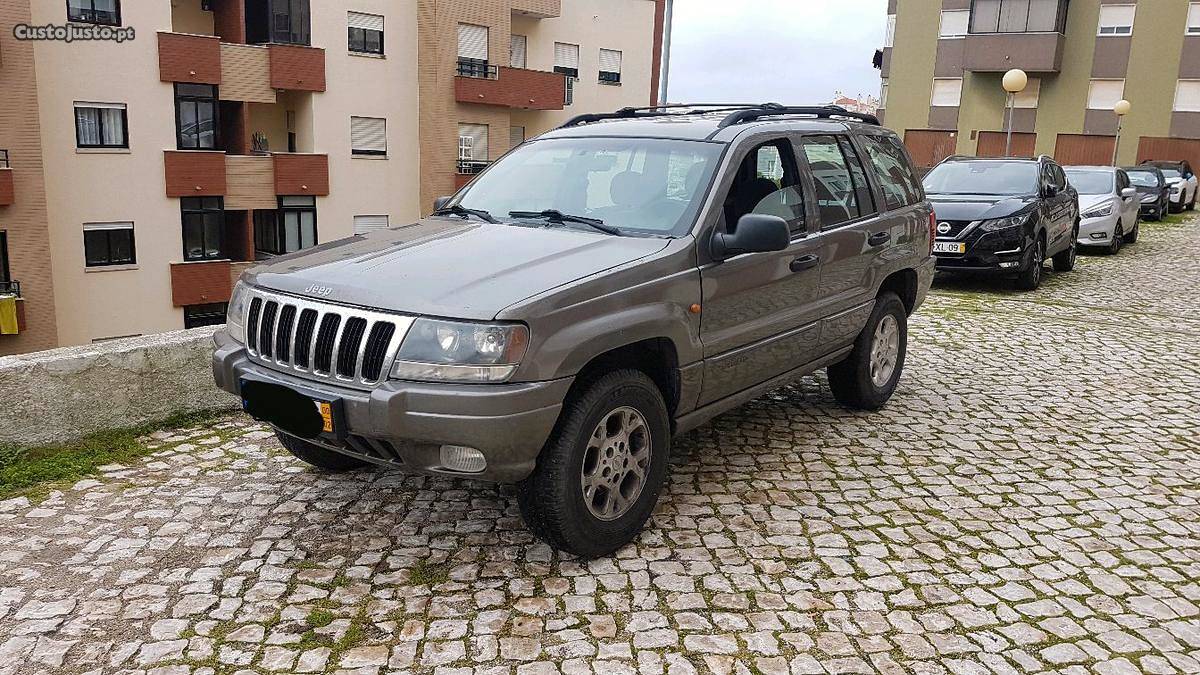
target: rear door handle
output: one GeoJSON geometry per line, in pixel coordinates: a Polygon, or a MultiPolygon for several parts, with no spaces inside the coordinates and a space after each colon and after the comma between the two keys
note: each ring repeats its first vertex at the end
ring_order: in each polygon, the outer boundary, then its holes
{"type": "Polygon", "coordinates": [[[790,268],[791,272],[798,273],[815,267],[819,264],[820,258],[815,255],[804,255],[806,256],[799,257],[790,262],[790,268]]]}
{"type": "Polygon", "coordinates": [[[891,236],[890,232],[884,231],[882,232],[878,232],[870,235],[868,239],[868,244],[873,247],[876,247],[885,244],[891,240],[891,236]]]}

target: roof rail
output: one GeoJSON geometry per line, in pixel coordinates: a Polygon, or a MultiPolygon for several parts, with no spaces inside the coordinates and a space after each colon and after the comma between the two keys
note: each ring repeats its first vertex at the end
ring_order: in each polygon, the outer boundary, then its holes
{"type": "Polygon", "coordinates": [[[648,118],[678,115],[695,115],[760,108],[763,104],[715,103],[702,103],[700,104],[675,104],[640,107],[625,107],[611,113],[592,113],[579,115],[570,119],[558,128],[568,128],[605,120],[618,119],[648,118]]]}
{"type": "Polygon", "coordinates": [[[729,115],[719,124],[719,128],[723,128],[760,119],[764,117],[787,115],[811,115],[821,118],[847,118],[875,125],[881,124],[875,115],[850,111],[840,106],[785,106],[775,103],[767,103],[756,107],[736,111],[729,115]]]}

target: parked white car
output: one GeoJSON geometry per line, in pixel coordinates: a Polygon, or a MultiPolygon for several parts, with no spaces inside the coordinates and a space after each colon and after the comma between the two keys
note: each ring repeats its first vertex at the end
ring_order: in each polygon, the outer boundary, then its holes
{"type": "Polygon", "coordinates": [[[1170,211],[1177,213],[1186,210],[1194,210],[1197,200],[1197,194],[1200,190],[1200,182],[1188,161],[1151,161],[1142,162],[1143,165],[1150,165],[1159,168],[1165,176],[1170,187],[1170,211]]]}
{"type": "Polygon", "coordinates": [[[1139,214],[1140,206],[1137,190],[1133,187],[1126,172],[1120,168],[1097,166],[1077,166],[1064,168],[1070,184],[1079,192],[1080,223],[1077,241],[1079,246],[1106,247],[1110,254],[1118,253],[1124,243],[1134,243],[1138,238],[1140,218],[1139,214]]]}

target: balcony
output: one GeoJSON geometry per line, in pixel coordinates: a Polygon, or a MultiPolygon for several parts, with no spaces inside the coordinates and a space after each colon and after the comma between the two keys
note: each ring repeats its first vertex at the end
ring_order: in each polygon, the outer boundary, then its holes
{"type": "Polygon", "coordinates": [[[328,156],[323,154],[272,153],[274,185],[276,195],[299,196],[303,195],[324,196],[329,195],[329,181],[328,156]]]}
{"type": "Polygon", "coordinates": [[[1056,73],[1061,70],[1066,38],[1062,33],[990,33],[986,34],[970,34],[965,38],[964,53],[964,70],[976,72],[1005,72],[1016,67],[1031,73],[1056,73]]]}
{"type": "Polygon", "coordinates": [[[177,307],[192,305],[226,302],[230,299],[232,289],[231,272],[232,262],[227,260],[171,263],[170,268],[173,305],[177,307]]]}
{"type": "Polygon", "coordinates": [[[0,207],[12,205],[15,200],[15,195],[13,173],[10,166],[8,150],[0,150],[0,207]]]}
{"type": "Polygon", "coordinates": [[[270,68],[270,86],[275,89],[286,90],[324,92],[326,88],[325,49],[294,45],[272,44],[267,47],[269,52],[270,68]]]}
{"type": "Polygon", "coordinates": [[[224,196],[227,190],[226,173],[226,154],[221,151],[169,151],[164,151],[166,197],[175,197],[224,196]]]}
{"type": "Polygon", "coordinates": [[[556,18],[561,16],[561,0],[511,0],[512,13],[530,18],[539,19],[556,18]]]}
{"type": "Polygon", "coordinates": [[[215,36],[196,35],[160,32],[158,36],[159,50],[160,81],[219,85],[222,100],[268,103],[275,103],[277,90],[304,91],[326,91],[326,72],[325,53],[323,49],[297,45],[272,44],[264,46],[225,43],[215,36]]]}
{"type": "Polygon", "coordinates": [[[459,64],[455,85],[456,102],[489,105],[515,109],[540,110],[563,110],[567,92],[567,78],[558,73],[463,62],[459,64]]]}
{"type": "Polygon", "coordinates": [[[324,154],[276,153],[257,155],[230,155],[220,151],[165,151],[166,197],[221,196],[225,198],[225,210],[275,209],[277,196],[327,196],[329,192],[328,156],[324,154]]]}

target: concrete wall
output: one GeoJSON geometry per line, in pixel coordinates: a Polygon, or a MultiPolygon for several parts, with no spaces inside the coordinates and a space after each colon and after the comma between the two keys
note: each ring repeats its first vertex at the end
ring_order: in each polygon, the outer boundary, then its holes
{"type": "Polygon", "coordinates": [[[65,441],[102,430],[134,426],[180,413],[237,408],[236,398],[216,388],[211,375],[212,335],[216,328],[208,327],[0,358],[0,400],[8,401],[0,431],[0,443],[39,445],[65,441]]]}

